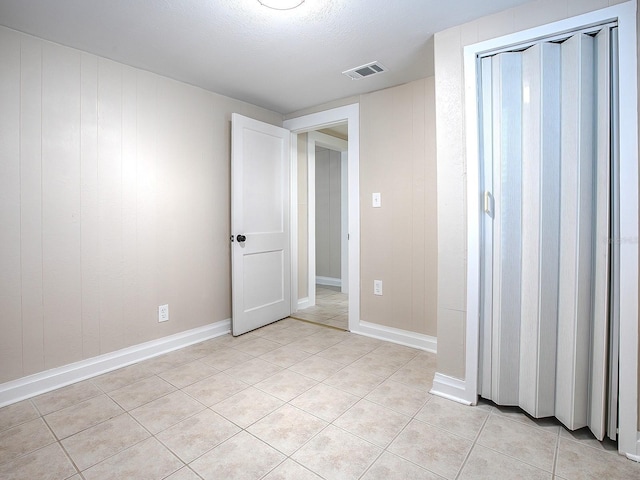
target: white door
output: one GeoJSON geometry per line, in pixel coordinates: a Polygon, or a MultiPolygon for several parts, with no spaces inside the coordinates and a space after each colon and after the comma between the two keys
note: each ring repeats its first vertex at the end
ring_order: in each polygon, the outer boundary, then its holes
{"type": "Polygon", "coordinates": [[[605,25],[596,35],[577,33],[560,42],[542,42],[522,50],[501,53],[481,59],[484,178],[487,191],[484,220],[484,332],[480,346],[482,354],[481,395],[501,405],[517,405],[536,418],[555,416],[571,430],[588,426],[600,441],[606,433],[610,266],[610,240],[611,90],[611,29],[605,25]]]}
{"type": "Polygon", "coordinates": [[[290,131],[233,113],[232,120],[231,204],[232,260],[232,332],[235,337],[290,315],[290,222],[289,213],[290,191],[290,131]]]}

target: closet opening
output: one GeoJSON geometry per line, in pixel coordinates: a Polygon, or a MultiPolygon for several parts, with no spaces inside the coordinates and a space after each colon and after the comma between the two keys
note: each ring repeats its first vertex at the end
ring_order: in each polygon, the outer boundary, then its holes
{"type": "Polygon", "coordinates": [[[618,25],[609,23],[478,56],[480,179],[483,201],[481,218],[480,289],[479,395],[499,405],[519,406],[534,418],[555,417],[570,430],[588,427],[597,439],[617,439],[618,414],[619,246],[612,239],[620,237],[617,82],[618,25]]]}

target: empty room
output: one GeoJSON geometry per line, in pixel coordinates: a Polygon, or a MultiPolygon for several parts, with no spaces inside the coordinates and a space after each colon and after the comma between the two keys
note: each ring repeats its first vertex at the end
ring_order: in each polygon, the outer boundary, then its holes
{"type": "Polygon", "coordinates": [[[107,479],[193,480],[640,479],[640,407],[638,91],[639,14],[636,0],[461,0],[445,3],[432,0],[0,0],[0,479],[100,480],[107,479]]]}

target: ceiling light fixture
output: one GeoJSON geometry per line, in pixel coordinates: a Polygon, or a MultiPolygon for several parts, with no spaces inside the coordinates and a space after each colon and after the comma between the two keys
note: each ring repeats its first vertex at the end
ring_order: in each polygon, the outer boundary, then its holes
{"type": "Polygon", "coordinates": [[[260,4],[269,8],[280,10],[288,10],[293,9],[301,5],[305,0],[257,0],[260,4]]]}

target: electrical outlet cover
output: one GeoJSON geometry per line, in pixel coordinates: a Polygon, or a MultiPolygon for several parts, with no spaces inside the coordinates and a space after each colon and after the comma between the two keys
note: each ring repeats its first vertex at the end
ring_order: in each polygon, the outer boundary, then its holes
{"type": "Polygon", "coordinates": [[[160,322],[164,322],[169,320],[169,309],[168,304],[166,304],[158,307],[158,321],[160,322]]]}

